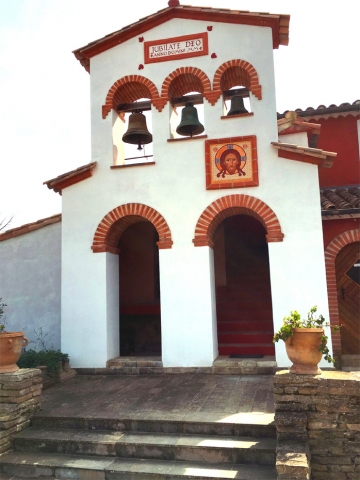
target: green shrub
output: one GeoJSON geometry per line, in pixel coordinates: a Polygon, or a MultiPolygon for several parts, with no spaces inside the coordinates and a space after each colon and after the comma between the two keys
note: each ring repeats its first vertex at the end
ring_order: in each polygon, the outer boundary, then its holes
{"type": "Polygon", "coordinates": [[[52,376],[56,374],[60,370],[61,366],[60,364],[69,361],[69,355],[63,353],[59,350],[49,350],[37,351],[30,349],[21,354],[20,358],[17,364],[21,368],[36,368],[43,365],[47,366],[47,375],[52,376]]]}

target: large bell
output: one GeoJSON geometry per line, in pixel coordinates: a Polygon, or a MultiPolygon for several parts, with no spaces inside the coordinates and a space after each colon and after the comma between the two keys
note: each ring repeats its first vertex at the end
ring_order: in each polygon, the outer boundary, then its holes
{"type": "Polygon", "coordinates": [[[229,111],[227,115],[228,116],[246,113],[249,113],[244,106],[243,98],[238,95],[236,95],[231,98],[231,106],[229,111]]]}
{"type": "Polygon", "coordinates": [[[181,121],[176,130],[179,135],[192,137],[194,135],[198,135],[204,132],[204,126],[199,122],[198,117],[197,111],[192,102],[188,102],[185,106],[182,111],[182,116],[181,121]]]}
{"type": "Polygon", "coordinates": [[[123,135],[122,140],[126,143],[138,145],[138,150],[142,149],[141,145],[148,144],[152,142],[152,134],[148,131],[146,123],[146,118],[144,114],[140,112],[135,111],[129,116],[128,131],[123,135]]]}

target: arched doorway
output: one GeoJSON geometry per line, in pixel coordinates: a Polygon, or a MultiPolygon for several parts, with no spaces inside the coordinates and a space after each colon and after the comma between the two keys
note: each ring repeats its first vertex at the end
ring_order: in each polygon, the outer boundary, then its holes
{"type": "MultiPolygon", "coordinates": [[[[106,214],[99,223],[94,235],[92,249],[95,254],[106,253],[119,256],[119,261],[116,265],[116,274],[113,270],[108,277],[115,280],[107,283],[107,298],[113,308],[120,312],[120,322],[111,326],[128,337],[120,342],[120,355],[153,355],[161,353],[159,265],[158,249],[171,249],[173,245],[170,228],[162,215],[151,207],[137,203],[128,203],[117,207],[106,214]],[[121,321],[128,314],[128,332],[124,331],[121,321]],[[130,324],[131,320],[136,320],[142,317],[140,322],[130,324]],[[150,330],[154,331],[152,335],[148,335],[150,330]],[[120,310],[118,308],[120,298],[120,310]],[[120,269],[118,274],[118,264],[120,269]]],[[[113,261],[108,265],[115,265],[113,261]]],[[[112,310],[113,318],[116,317],[112,310]]]]}
{"type": "Polygon", "coordinates": [[[158,239],[158,234],[152,223],[148,221],[140,221],[128,227],[122,234],[119,241],[120,312],[120,356],[161,356],[161,328],[160,305],[159,262],[159,254],[157,245],[158,239]]]}
{"type": "Polygon", "coordinates": [[[339,319],[342,326],[340,330],[341,342],[341,351],[342,355],[359,355],[360,337],[360,320],[359,316],[360,308],[360,246],[359,242],[347,244],[338,254],[335,263],[337,291],[338,295],[338,301],[339,319]]]}
{"type": "MultiPolygon", "coordinates": [[[[349,249],[350,253],[354,247],[359,254],[360,240],[360,234],[359,230],[348,230],[335,237],[327,246],[325,250],[325,259],[329,305],[330,321],[331,325],[340,325],[345,323],[340,314],[340,310],[339,299],[344,305],[344,310],[347,310],[345,306],[350,298],[343,283],[345,279],[344,275],[349,276],[348,271],[351,267],[351,262],[357,262],[357,254],[350,254],[350,263],[345,266],[347,256],[345,248],[352,245],[353,247],[349,249]],[[342,254],[343,250],[346,253],[342,254]]],[[[349,331],[345,333],[346,326],[338,332],[332,334],[332,343],[334,354],[337,356],[343,355],[342,344],[342,340],[354,334],[354,330],[346,329],[349,331]]],[[[360,322],[358,314],[359,310],[357,308],[356,322],[358,326],[360,322]]],[[[357,287],[355,285],[355,292],[357,287]]],[[[358,327],[357,332],[360,328],[358,327]]]]}
{"type": "Polygon", "coordinates": [[[272,342],[273,334],[273,324],[268,248],[266,236],[267,231],[261,222],[250,215],[238,214],[227,218],[219,224],[213,236],[214,249],[217,321],[219,351],[219,355],[229,355],[235,357],[261,357],[267,355],[275,355],[275,350],[272,342]]]}

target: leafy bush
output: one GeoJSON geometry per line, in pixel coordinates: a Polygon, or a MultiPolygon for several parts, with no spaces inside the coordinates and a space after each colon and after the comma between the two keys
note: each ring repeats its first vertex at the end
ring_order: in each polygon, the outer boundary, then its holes
{"type": "Polygon", "coordinates": [[[21,354],[20,358],[17,364],[20,368],[36,368],[43,365],[47,366],[47,374],[51,376],[55,375],[61,368],[61,364],[70,360],[68,354],[63,353],[59,350],[49,350],[37,351],[30,349],[21,354]]]}

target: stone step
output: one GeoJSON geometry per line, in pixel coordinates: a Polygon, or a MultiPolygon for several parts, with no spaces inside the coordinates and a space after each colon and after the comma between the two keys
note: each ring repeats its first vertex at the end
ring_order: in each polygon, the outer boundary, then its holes
{"type": "Polygon", "coordinates": [[[18,452],[49,453],[84,455],[103,455],[115,456],[123,458],[137,458],[159,460],[194,461],[207,463],[275,465],[275,456],[276,440],[269,438],[203,436],[184,434],[168,434],[120,432],[112,432],[81,430],[48,430],[28,429],[14,436],[14,450],[18,452]]]}
{"type": "Polygon", "coordinates": [[[345,371],[360,371],[360,355],[358,355],[352,354],[354,355],[347,354],[343,354],[341,357],[341,362],[342,370],[345,371]]]}
{"type": "Polygon", "coordinates": [[[226,465],[216,464],[208,464],[196,462],[186,462],[166,460],[151,460],[135,459],[100,456],[84,456],[53,454],[29,453],[14,452],[1,457],[1,472],[22,478],[37,477],[47,477],[61,479],[68,479],[72,478],[98,480],[180,480],[187,479],[210,480],[214,479],[221,480],[235,479],[240,480],[276,480],[277,476],[275,466],[269,466],[230,464],[226,465]]]}
{"type": "Polygon", "coordinates": [[[160,357],[154,357],[150,356],[148,357],[118,357],[114,359],[108,360],[107,367],[118,367],[147,368],[151,367],[154,368],[164,367],[160,357]]]}
{"type": "Polygon", "coordinates": [[[127,432],[138,433],[159,433],[192,435],[250,437],[276,439],[276,430],[274,420],[274,414],[270,413],[255,414],[249,413],[241,413],[225,416],[221,413],[209,413],[196,412],[188,414],[184,420],[170,420],[164,419],[164,415],[160,413],[158,415],[152,414],[150,418],[144,418],[143,414],[135,418],[114,418],[70,417],[46,416],[38,413],[31,419],[32,429],[58,430],[59,429],[102,431],[121,433],[127,432]]]}

